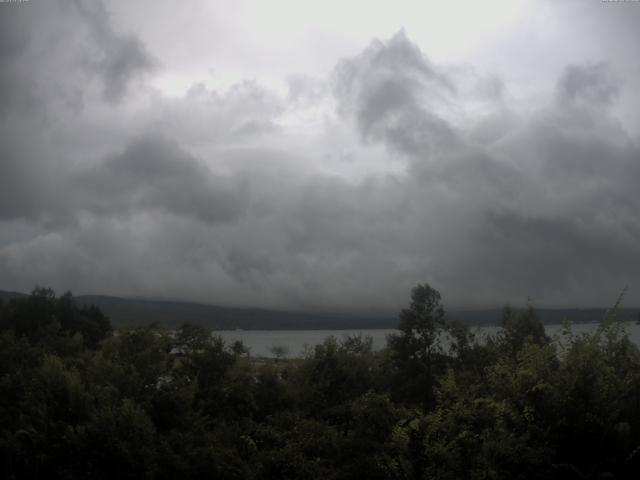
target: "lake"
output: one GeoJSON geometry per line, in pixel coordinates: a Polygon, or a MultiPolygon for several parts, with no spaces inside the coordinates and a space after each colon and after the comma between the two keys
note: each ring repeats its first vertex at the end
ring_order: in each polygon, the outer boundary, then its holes
{"type": "MultiPolygon", "coordinates": [[[[250,350],[251,355],[258,356],[273,357],[270,348],[275,346],[284,347],[288,350],[287,357],[297,357],[302,355],[305,350],[323,342],[327,337],[332,336],[341,339],[349,335],[360,335],[372,337],[374,349],[380,349],[386,346],[386,339],[387,335],[398,332],[394,329],[365,329],[361,330],[244,330],[222,331],[215,332],[229,343],[240,339],[250,350]]],[[[626,324],[631,339],[636,345],[640,345],[640,325],[632,323],[626,324]]],[[[597,326],[596,323],[573,324],[572,329],[576,334],[594,331],[597,326]]],[[[496,333],[500,328],[496,326],[471,328],[479,337],[496,333]]],[[[545,325],[547,335],[553,336],[560,331],[561,325],[545,325]]]]}

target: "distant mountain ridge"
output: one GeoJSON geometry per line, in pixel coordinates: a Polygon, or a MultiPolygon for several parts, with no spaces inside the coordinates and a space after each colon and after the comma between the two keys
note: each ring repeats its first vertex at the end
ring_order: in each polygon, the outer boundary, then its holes
{"type": "MultiPolygon", "coordinates": [[[[379,315],[332,313],[310,313],[251,308],[226,307],[190,302],[129,298],[101,295],[81,295],[74,298],[81,305],[96,305],[108,316],[115,328],[147,325],[153,323],[169,328],[174,328],[185,322],[191,323],[217,330],[297,330],[326,329],[330,330],[351,329],[389,329],[396,328],[398,324],[397,315],[379,315]]],[[[598,322],[606,315],[607,308],[590,308],[586,309],[572,308],[570,309],[535,309],[544,324],[559,324],[565,319],[578,323],[598,322]]],[[[446,317],[473,326],[484,326],[499,325],[502,317],[502,308],[492,309],[462,310],[447,311],[446,317]]],[[[618,309],[618,318],[625,321],[637,321],[639,317],[638,309],[630,308],[618,309]]],[[[0,300],[6,301],[27,296],[25,293],[0,291],[0,300]]]]}
{"type": "MultiPolygon", "coordinates": [[[[548,325],[559,324],[566,320],[576,323],[593,323],[598,322],[604,319],[610,308],[559,308],[555,309],[534,307],[536,313],[543,323],[548,325]]],[[[500,325],[503,313],[503,308],[493,308],[495,309],[477,310],[456,310],[448,311],[446,315],[450,319],[455,319],[472,326],[483,326],[500,325]]],[[[640,319],[640,309],[636,308],[619,308],[616,313],[616,318],[622,321],[629,322],[634,322],[640,319]]]]}

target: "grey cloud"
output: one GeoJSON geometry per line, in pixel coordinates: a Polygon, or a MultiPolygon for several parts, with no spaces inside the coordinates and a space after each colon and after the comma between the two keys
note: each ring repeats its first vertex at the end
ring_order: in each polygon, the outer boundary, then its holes
{"type": "Polygon", "coordinates": [[[402,31],[385,43],[376,40],[359,56],[339,62],[334,75],[334,92],[338,101],[338,110],[344,114],[353,114],[364,139],[384,140],[392,147],[401,151],[421,152],[421,156],[428,156],[431,150],[441,150],[456,141],[455,134],[448,122],[437,114],[437,109],[447,108],[455,88],[446,75],[440,72],[429,62],[416,45],[410,42],[402,31]]]}
{"type": "Polygon", "coordinates": [[[572,65],[567,67],[563,73],[558,83],[558,92],[559,100],[575,104],[580,102],[593,103],[605,105],[610,104],[616,99],[619,93],[618,85],[616,84],[608,67],[605,63],[601,63],[585,65],[572,65]]]}
{"type": "Polygon", "coordinates": [[[285,111],[286,104],[279,96],[252,81],[245,81],[234,85],[226,92],[211,90],[202,84],[193,84],[183,97],[178,99],[158,99],[157,106],[149,113],[155,128],[164,131],[169,131],[176,138],[190,145],[214,145],[230,141],[244,143],[261,136],[278,134],[280,130],[277,120],[278,116],[285,111]]]}
{"type": "Polygon", "coordinates": [[[120,101],[123,97],[131,80],[150,70],[153,64],[148,55],[144,50],[138,39],[134,37],[114,37],[109,51],[104,53],[100,61],[97,62],[96,67],[97,72],[103,77],[104,87],[104,97],[107,101],[114,102],[120,101]]]}
{"type": "MultiPolygon", "coordinates": [[[[502,133],[488,142],[475,143],[479,137],[447,121],[447,103],[455,109],[459,91],[453,76],[443,83],[432,81],[439,66],[429,64],[416,52],[416,47],[400,35],[386,44],[377,43],[362,55],[342,63],[348,67],[339,71],[337,92],[344,113],[343,91],[351,101],[356,98],[356,107],[348,111],[365,134],[372,131],[370,125],[383,125],[382,134],[367,137],[405,155],[411,180],[404,181],[405,202],[424,204],[424,210],[411,216],[413,222],[423,227],[405,231],[405,235],[420,235],[426,240],[422,252],[428,259],[425,274],[445,285],[444,290],[473,303],[485,303],[499,290],[506,300],[530,295],[549,303],[589,301],[604,302],[633,277],[627,262],[638,257],[640,249],[630,240],[640,234],[640,221],[634,213],[639,206],[634,193],[640,177],[637,161],[640,149],[606,109],[616,98],[620,88],[604,63],[567,66],[558,83],[558,100],[528,116],[519,115],[511,124],[498,125],[502,133]],[[375,63],[369,60],[380,52],[391,55],[395,51],[412,51],[413,55],[397,54],[394,61],[375,63]],[[433,91],[447,101],[442,105],[429,100],[433,91]],[[387,64],[392,65],[400,74],[389,75],[387,64]],[[432,229],[445,231],[442,236],[432,233],[432,229]],[[592,291],[590,300],[585,300],[585,291],[592,291]]],[[[496,96],[496,112],[502,108],[502,96],[496,96]]],[[[436,78],[444,78],[443,69],[436,78]]]]}
{"type": "Polygon", "coordinates": [[[491,75],[491,76],[480,78],[475,87],[475,91],[482,97],[492,100],[501,100],[505,97],[506,87],[503,80],[496,75],[491,75]]]}
{"type": "Polygon", "coordinates": [[[288,94],[288,100],[294,103],[313,104],[325,96],[327,92],[327,85],[321,79],[317,79],[304,75],[299,74],[297,75],[292,75],[287,78],[288,94]]]}
{"type": "Polygon", "coordinates": [[[272,121],[254,121],[250,120],[241,124],[233,133],[233,137],[239,138],[254,137],[258,135],[278,132],[280,129],[276,123],[272,121]]]}
{"type": "MultiPolygon", "coordinates": [[[[52,90],[43,89],[47,107],[84,133],[69,140],[48,116],[29,114],[2,124],[15,134],[24,126],[41,126],[31,138],[1,134],[0,227],[8,229],[0,237],[0,282],[26,290],[38,281],[63,289],[133,295],[152,295],[228,304],[317,309],[397,309],[414,283],[429,281],[442,291],[448,305],[493,305],[530,296],[543,305],[607,304],[624,284],[631,284],[631,301],[640,299],[633,287],[640,279],[630,266],[640,258],[637,188],[640,178],[640,147],[611,112],[618,94],[625,88],[599,63],[567,67],[547,101],[526,109],[510,108],[507,85],[500,78],[435,65],[404,35],[370,45],[362,54],[340,61],[331,79],[338,110],[337,128],[356,132],[367,146],[347,145],[361,157],[378,148],[403,161],[404,170],[366,175],[356,180],[318,173],[317,164],[333,146],[329,134],[321,144],[295,140],[278,118],[292,108],[307,108],[326,94],[314,80],[291,80],[286,99],[253,82],[243,82],[223,94],[197,84],[182,99],[157,97],[142,115],[128,117],[129,110],[113,110],[119,128],[106,120],[94,130],[83,130],[84,116],[74,117],[52,99],[52,90]],[[481,117],[465,113],[466,102],[475,102],[483,108],[481,117]]],[[[104,91],[92,96],[89,83],[79,91],[87,109],[95,108],[104,91]]],[[[29,41],[7,62],[28,65],[29,41]]],[[[107,108],[123,108],[127,99],[125,86],[119,104],[107,108]]],[[[143,72],[127,68],[126,79],[143,72]]]]}
{"type": "Polygon", "coordinates": [[[22,61],[31,43],[29,16],[25,15],[25,11],[31,8],[22,9],[5,6],[0,18],[0,118],[5,115],[7,110],[15,108],[21,110],[27,107],[34,108],[36,95],[36,80],[22,61]]]}

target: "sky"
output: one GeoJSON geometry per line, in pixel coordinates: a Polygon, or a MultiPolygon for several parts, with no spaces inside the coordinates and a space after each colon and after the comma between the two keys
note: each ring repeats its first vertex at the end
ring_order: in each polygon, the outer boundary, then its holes
{"type": "Polygon", "coordinates": [[[203,1],[44,1],[0,2],[0,290],[29,291],[37,284],[63,291],[195,301],[214,304],[314,311],[395,311],[406,304],[413,285],[426,282],[441,292],[446,307],[478,308],[530,302],[541,307],[609,306],[627,285],[626,306],[640,306],[640,8],[640,2],[587,0],[405,1],[203,1]]]}

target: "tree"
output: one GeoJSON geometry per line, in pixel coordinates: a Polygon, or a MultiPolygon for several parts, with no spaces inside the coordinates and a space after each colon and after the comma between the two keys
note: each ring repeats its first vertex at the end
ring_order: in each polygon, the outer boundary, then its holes
{"type": "Polygon", "coordinates": [[[546,335],[544,325],[540,320],[532,305],[529,304],[525,310],[521,312],[513,309],[509,305],[503,309],[502,328],[498,335],[498,343],[506,354],[514,356],[522,349],[526,341],[539,345],[545,345],[550,342],[550,338],[546,335]]]}
{"type": "Polygon", "coordinates": [[[438,361],[442,353],[440,338],[445,329],[444,309],[441,303],[441,297],[439,292],[426,283],[413,288],[409,307],[402,310],[400,314],[399,334],[393,334],[388,337],[388,345],[391,352],[391,357],[404,384],[401,388],[408,394],[410,400],[423,401],[428,404],[433,400],[433,385],[438,361]]]}
{"type": "Polygon", "coordinates": [[[285,345],[276,345],[269,347],[269,351],[276,359],[276,363],[281,359],[286,358],[289,353],[289,349],[290,348],[285,345]]]}
{"type": "Polygon", "coordinates": [[[79,333],[77,337],[92,349],[97,348],[99,342],[112,335],[112,328],[109,319],[94,305],[79,307],[70,291],[57,299],[54,291],[48,288],[35,287],[30,296],[11,299],[0,311],[0,330],[13,330],[16,335],[28,337],[31,341],[38,341],[49,346],[53,350],[63,349],[64,342],[79,333]]]}
{"type": "Polygon", "coordinates": [[[93,305],[79,307],[73,297],[72,293],[68,291],[62,296],[57,299],[55,306],[55,316],[62,329],[71,335],[78,333],[81,334],[86,344],[92,348],[96,348],[99,342],[110,336],[112,332],[110,321],[102,312],[99,308],[93,305]]]}

